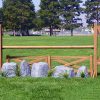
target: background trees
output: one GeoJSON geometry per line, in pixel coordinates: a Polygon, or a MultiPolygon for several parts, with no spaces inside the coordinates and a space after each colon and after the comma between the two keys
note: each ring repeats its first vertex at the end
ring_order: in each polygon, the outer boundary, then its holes
{"type": "MultiPolygon", "coordinates": [[[[28,30],[31,29],[40,30],[45,27],[50,29],[50,36],[54,35],[53,34],[53,29],[57,29],[57,28],[61,29],[61,28],[72,31],[71,32],[71,36],[73,36],[73,30],[78,27],[82,26],[82,24],[80,16],[82,11],[83,11],[82,7],[80,7],[80,3],[82,3],[82,0],[41,0],[40,6],[40,10],[36,12],[35,13],[34,5],[32,2],[32,0],[3,0],[3,6],[4,7],[0,8],[0,18],[2,17],[4,21],[4,26],[6,29],[10,29],[14,31],[15,34],[15,31],[20,31],[21,35],[29,35],[29,34],[28,30]]],[[[85,3],[85,11],[87,19],[87,22],[90,26],[96,21],[99,25],[100,21],[100,0],[87,0],[85,3]]]]}
{"type": "Polygon", "coordinates": [[[35,17],[35,13],[34,4],[33,5],[32,0],[4,0],[3,3],[3,8],[4,20],[4,24],[5,28],[11,29],[15,31],[18,30],[20,30],[21,35],[29,35],[28,29],[29,31],[29,29],[34,27],[34,23],[33,22],[35,21],[33,21],[35,17]]]}
{"type": "Polygon", "coordinates": [[[81,26],[82,25],[81,21],[81,17],[80,19],[79,17],[82,11],[82,7],[81,9],[80,4],[81,3],[83,2],[79,0],[59,0],[60,2],[61,12],[62,22],[65,29],[71,30],[71,36],[73,36],[73,29],[74,29],[81,26]]]}
{"type": "Polygon", "coordinates": [[[60,23],[59,15],[59,11],[60,7],[59,2],[58,0],[41,0],[39,14],[40,17],[44,23],[43,22],[42,27],[49,27],[50,29],[50,36],[53,35],[53,30],[54,28],[58,28],[60,23]]]}
{"type": "Polygon", "coordinates": [[[100,0],[87,0],[85,3],[86,8],[85,11],[87,15],[86,18],[87,16],[87,22],[89,26],[90,24],[90,26],[94,24],[94,22],[97,22],[97,24],[100,24],[100,0]]]}

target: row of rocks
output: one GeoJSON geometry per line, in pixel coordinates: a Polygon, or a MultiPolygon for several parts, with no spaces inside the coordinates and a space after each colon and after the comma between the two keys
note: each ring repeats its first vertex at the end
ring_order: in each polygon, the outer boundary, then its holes
{"type": "MultiPolygon", "coordinates": [[[[30,66],[24,59],[21,63],[19,69],[20,67],[19,71],[20,69],[20,76],[25,77],[25,76],[40,77],[47,77],[48,75],[49,68],[48,64],[44,62],[35,63],[32,65],[32,69],[30,66]]],[[[76,77],[81,77],[81,73],[84,73],[85,77],[88,77],[88,72],[86,67],[85,66],[81,66],[78,70],[76,76],[74,70],[75,69],[66,66],[66,67],[62,65],[60,66],[56,66],[53,71],[51,76],[54,77],[64,77],[64,74],[68,75],[68,77],[73,77],[78,76],[76,77]]],[[[18,71],[18,67],[16,63],[12,62],[8,63],[4,63],[2,67],[2,72],[3,76],[8,77],[14,77],[16,76],[18,71]]]]}
{"type": "Polygon", "coordinates": [[[70,67],[67,67],[66,65],[66,67],[62,65],[60,66],[56,66],[54,70],[54,73],[51,75],[54,77],[64,77],[64,76],[64,75],[68,75],[69,76],[65,76],[65,77],[70,77],[68,78],[75,77],[83,77],[80,75],[84,74],[83,78],[84,77],[88,77],[88,72],[86,66],[81,66],[78,70],[76,76],[74,70],[74,69],[70,67]]]}

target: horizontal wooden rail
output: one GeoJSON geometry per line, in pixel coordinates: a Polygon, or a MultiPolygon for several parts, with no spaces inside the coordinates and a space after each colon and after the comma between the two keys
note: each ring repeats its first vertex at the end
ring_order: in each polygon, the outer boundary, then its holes
{"type": "Polygon", "coordinates": [[[80,58],[85,58],[89,59],[91,57],[89,56],[52,56],[51,58],[52,60],[57,59],[70,59],[77,58],[75,57],[82,59],[80,58]]]}
{"type": "Polygon", "coordinates": [[[94,49],[94,46],[92,45],[88,45],[86,46],[4,46],[1,48],[6,49],[94,49]]]}

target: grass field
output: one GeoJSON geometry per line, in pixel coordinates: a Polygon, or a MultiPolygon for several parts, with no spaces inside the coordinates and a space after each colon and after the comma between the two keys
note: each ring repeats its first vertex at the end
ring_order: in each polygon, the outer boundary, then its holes
{"type": "MultiPolygon", "coordinates": [[[[10,79],[6,78],[0,78],[0,100],[100,100],[100,76],[96,77],[98,78],[92,79],[94,78],[81,79],[77,78],[69,79],[63,79],[45,78],[41,78],[43,79],[37,78],[38,79],[27,77],[29,78],[24,78],[18,77],[10,79]]],[[[51,37],[45,36],[41,37],[17,37],[3,36],[3,45],[45,45],[87,45],[92,45],[93,43],[93,37],[91,36],[65,37],[51,37]]],[[[5,56],[9,54],[10,55],[27,56],[51,55],[65,56],[70,55],[88,55],[93,54],[93,50],[88,49],[84,50],[78,49],[79,50],[65,49],[58,50],[56,49],[27,49],[21,50],[23,49],[18,50],[14,49],[14,50],[9,49],[5,50],[4,48],[3,53],[3,60],[5,63],[5,56]]],[[[100,36],[99,38],[99,45],[100,43],[100,36]]],[[[100,45],[98,49],[100,52],[100,45]]],[[[98,55],[100,58],[100,53],[98,55]]]]}

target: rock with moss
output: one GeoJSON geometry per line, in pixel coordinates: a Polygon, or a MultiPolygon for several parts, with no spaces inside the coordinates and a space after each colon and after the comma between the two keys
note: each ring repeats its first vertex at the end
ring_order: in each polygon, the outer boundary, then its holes
{"type": "Polygon", "coordinates": [[[57,66],[55,67],[55,71],[53,75],[53,77],[55,77],[66,78],[64,77],[69,78],[76,76],[75,75],[73,68],[71,68],[66,66],[60,65],[62,66],[57,66]]]}
{"type": "Polygon", "coordinates": [[[86,66],[81,66],[78,70],[76,76],[77,77],[82,77],[83,78],[88,77],[88,71],[86,66]]]}
{"type": "Polygon", "coordinates": [[[48,76],[48,72],[49,68],[48,64],[44,62],[38,62],[40,63],[35,63],[32,65],[31,74],[32,77],[47,77],[48,76]]]}
{"type": "Polygon", "coordinates": [[[31,74],[31,69],[29,64],[28,63],[28,62],[24,61],[26,60],[23,60],[20,65],[20,75],[23,77],[32,75],[31,74]]]}
{"type": "Polygon", "coordinates": [[[13,62],[9,62],[11,63],[4,63],[1,70],[2,71],[2,75],[6,77],[15,77],[17,73],[17,64],[13,62]]]}

